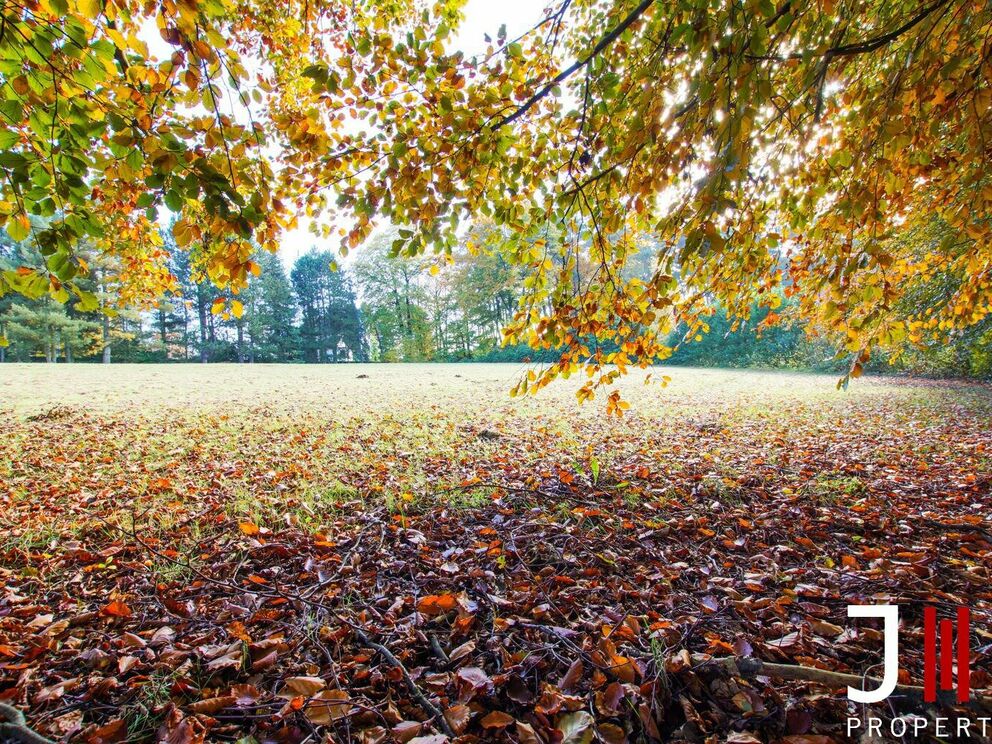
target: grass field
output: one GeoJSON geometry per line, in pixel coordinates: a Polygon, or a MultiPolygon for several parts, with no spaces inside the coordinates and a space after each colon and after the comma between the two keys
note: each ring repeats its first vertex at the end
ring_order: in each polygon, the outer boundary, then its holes
{"type": "MultiPolygon", "coordinates": [[[[145,739],[174,717],[201,718],[232,685],[255,685],[251,706],[205,726],[224,738],[273,736],[293,719],[269,693],[292,676],[334,680],[376,716],[299,714],[345,739],[341,724],[375,732],[401,722],[380,720],[386,700],[402,700],[400,715],[430,730],[423,708],[403,695],[403,684],[388,673],[356,688],[344,683],[370,662],[340,635],[359,622],[421,673],[444,705],[466,705],[436,674],[455,684],[453,662],[439,667],[420,625],[441,636],[445,654],[472,642],[463,662],[493,674],[537,654],[543,679],[558,680],[570,663],[568,652],[548,655],[534,622],[595,635],[602,623],[634,624],[602,647],[643,688],[670,678],[692,690],[687,653],[721,655],[741,637],[762,657],[857,671],[875,653],[864,638],[826,645],[844,623],[843,603],[868,596],[954,598],[980,612],[989,605],[989,543],[984,543],[992,469],[992,393],[987,386],[890,379],[860,379],[842,393],[831,376],[670,368],[652,370],[671,377],[669,386],[644,385],[646,372],[634,372],[620,387],[632,408],[622,419],[604,417],[602,400],[578,406],[573,379],[521,400],[507,394],[524,369],[514,365],[167,366],[1,365],[0,375],[0,580],[0,697],[24,700],[38,726],[55,736],[101,731],[145,739]],[[97,643],[111,649],[122,681],[99,706],[87,703],[96,684],[72,652],[97,643]],[[165,625],[175,635],[167,646],[189,662],[172,669],[153,652],[135,655],[102,640],[125,632],[149,640],[165,625]],[[279,668],[258,666],[279,637],[279,668]],[[227,660],[231,641],[244,644],[244,659],[227,660]],[[321,660],[329,642],[335,649],[330,668],[321,660]]],[[[600,740],[660,734],[678,740],[692,716],[656,690],[657,720],[606,711],[595,723],[600,740]]],[[[471,714],[507,709],[523,727],[571,727],[575,713],[533,712],[518,694],[502,699],[498,684],[471,714]]],[[[732,724],[772,742],[792,724],[770,714],[732,724]]],[[[807,701],[817,732],[833,736],[840,716],[807,701]]],[[[592,701],[612,672],[576,686],[592,701]]],[[[989,682],[988,671],[976,661],[974,688],[989,682]]]]}
{"type": "Polygon", "coordinates": [[[988,469],[988,453],[975,445],[989,434],[992,394],[984,386],[877,379],[860,380],[843,393],[830,376],[673,368],[653,371],[652,380],[669,375],[668,387],[644,383],[647,373],[635,370],[620,387],[633,409],[621,419],[604,417],[602,403],[576,404],[577,381],[566,379],[537,395],[511,399],[507,393],[525,369],[517,365],[294,365],[4,365],[0,371],[5,496],[9,535],[30,540],[80,525],[74,501],[82,495],[104,493],[127,514],[154,504],[170,504],[164,520],[197,506],[196,493],[223,500],[225,508],[265,516],[309,515],[321,502],[349,497],[426,498],[466,482],[530,481],[562,473],[589,479],[594,460],[601,480],[628,483],[639,467],[667,475],[671,489],[686,472],[717,485],[752,476],[754,461],[777,464],[830,443],[847,443],[848,453],[832,462],[809,463],[816,475],[783,480],[783,487],[828,490],[832,478],[870,481],[882,477],[879,464],[909,460],[921,467],[949,466],[971,474],[988,469]],[[38,501],[38,492],[48,494],[60,508],[38,501]]]}

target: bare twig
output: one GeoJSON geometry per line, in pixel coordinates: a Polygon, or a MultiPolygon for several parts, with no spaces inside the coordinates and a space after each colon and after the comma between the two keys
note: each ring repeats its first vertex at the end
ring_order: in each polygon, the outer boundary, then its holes
{"type": "MultiPolygon", "coordinates": [[[[866,684],[877,686],[881,684],[880,680],[870,677],[803,666],[772,663],[753,658],[737,657],[725,657],[711,660],[703,663],[721,666],[734,676],[753,677],[765,675],[787,680],[810,682],[832,688],[851,687],[861,688],[866,684]]],[[[965,704],[957,703],[954,691],[937,691],[937,699],[940,704],[953,707],[960,705],[984,711],[992,711],[992,698],[973,693],[970,703],[965,704]]],[[[924,688],[920,686],[897,684],[892,695],[904,697],[919,703],[924,703],[924,688]]]]}
{"type": "Polygon", "coordinates": [[[363,645],[376,651],[388,662],[400,671],[411,694],[421,708],[437,721],[438,726],[450,737],[454,738],[455,734],[444,717],[442,712],[430,701],[412,678],[403,664],[396,656],[392,654],[386,646],[371,640],[367,634],[360,627],[352,626],[355,635],[363,645]]]}

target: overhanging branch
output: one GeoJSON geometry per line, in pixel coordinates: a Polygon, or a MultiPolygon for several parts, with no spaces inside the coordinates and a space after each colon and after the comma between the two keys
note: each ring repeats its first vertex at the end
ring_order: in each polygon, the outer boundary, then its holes
{"type": "Polygon", "coordinates": [[[545,84],[524,103],[512,113],[502,119],[492,127],[493,131],[511,123],[521,117],[537,103],[544,98],[558,85],[587,64],[618,38],[629,27],[653,4],[654,0],[642,0],[642,2],[623,19],[621,23],[600,39],[589,54],[558,73],[553,79],[545,84]]]}
{"type": "MultiPolygon", "coordinates": [[[[912,29],[928,17],[935,11],[947,4],[951,0],[939,0],[931,5],[927,6],[901,26],[887,33],[859,42],[832,47],[814,56],[828,58],[850,56],[872,52],[894,41],[912,29]]],[[[787,55],[768,55],[758,56],[746,55],[751,59],[781,62],[804,59],[808,56],[801,52],[795,52],[787,55]]]]}

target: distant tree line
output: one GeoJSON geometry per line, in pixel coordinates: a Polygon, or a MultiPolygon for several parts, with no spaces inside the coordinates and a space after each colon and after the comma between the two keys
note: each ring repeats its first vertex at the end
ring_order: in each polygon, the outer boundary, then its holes
{"type": "MultiPolygon", "coordinates": [[[[140,311],[119,308],[120,288],[107,279],[107,256],[92,252],[87,286],[105,312],[85,312],[73,301],[29,300],[13,295],[0,296],[0,335],[8,344],[0,347],[0,361],[36,361],[309,363],[458,361],[551,362],[559,350],[502,345],[502,329],[515,313],[524,290],[524,274],[497,254],[480,248],[475,233],[450,257],[392,255],[395,232],[384,232],[361,249],[349,267],[337,267],[334,253],[313,249],[299,256],[287,272],[280,257],[260,249],[253,258],[259,272],[237,296],[215,287],[196,253],[170,249],[175,286],[152,310],[140,311]]],[[[669,341],[676,349],[670,364],[707,367],[748,367],[842,371],[848,362],[834,347],[793,322],[765,323],[769,310],[755,306],[747,324],[736,323],[715,307],[706,332],[682,343],[686,328],[677,326],[669,341]]],[[[869,368],[874,371],[898,370],[933,376],[992,377],[992,321],[974,326],[955,343],[908,349],[893,365],[888,358],[876,357],[869,368]]],[[[0,270],[15,270],[31,249],[0,232],[0,270]]],[[[627,269],[637,275],[650,275],[648,258],[631,261],[627,269]]],[[[783,298],[775,313],[788,319],[792,306],[783,298]]],[[[173,241],[171,230],[162,230],[165,243],[173,241]]]]}
{"type": "MultiPolygon", "coordinates": [[[[351,267],[337,267],[334,253],[312,249],[297,258],[288,272],[278,256],[260,249],[253,257],[259,272],[238,295],[217,288],[209,278],[209,267],[199,265],[197,252],[176,251],[171,230],[162,230],[176,284],[151,310],[139,311],[119,308],[119,288],[102,280],[98,253],[81,247],[80,254],[93,260],[94,271],[84,281],[105,312],[83,312],[73,299],[63,303],[47,298],[32,300],[10,294],[0,298],[0,334],[8,345],[0,347],[0,361],[211,362],[285,362],[330,363],[353,361],[404,361],[467,360],[484,357],[499,348],[502,328],[515,311],[522,287],[519,272],[493,253],[463,251],[446,262],[428,257],[409,259],[391,255],[392,232],[380,236],[360,252],[351,267]]],[[[0,270],[15,271],[17,266],[31,262],[29,242],[16,242],[0,231],[0,270]]]]}

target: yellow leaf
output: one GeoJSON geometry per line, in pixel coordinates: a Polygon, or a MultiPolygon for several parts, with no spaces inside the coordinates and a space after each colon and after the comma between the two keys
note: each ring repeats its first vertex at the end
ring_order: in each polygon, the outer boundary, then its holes
{"type": "Polygon", "coordinates": [[[8,235],[15,241],[19,242],[27,238],[30,233],[30,223],[27,216],[22,213],[15,216],[12,221],[7,226],[8,235]]]}
{"type": "Polygon", "coordinates": [[[237,300],[232,300],[231,305],[231,312],[235,318],[241,318],[244,311],[243,303],[237,300]]]}
{"type": "Polygon", "coordinates": [[[103,12],[103,4],[102,0],[79,0],[78,5],[80,11],[88,18],[92,20],[97,18],[103,12]]]}

